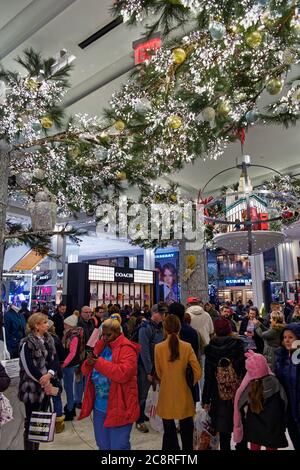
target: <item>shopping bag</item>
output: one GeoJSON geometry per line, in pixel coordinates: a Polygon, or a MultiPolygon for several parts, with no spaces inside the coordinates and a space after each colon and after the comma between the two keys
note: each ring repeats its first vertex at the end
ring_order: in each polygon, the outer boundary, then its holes
{"type": "Polygon", "coordinates": [[[15,358],[17,359],[9,359],[0,361],[3,367],[5,368],[6,372],[10,379],[19,377],[20,367],[20,362],[19,358],[15,358]]]}
{"type": "Polygon", "coordinates": [[[0,393],[0,427],[9,422],[13,419],[13,410],[9,400],[3,393],[0,393]]]}
{"type": "Polygon", "coordinates": [[[219,434],[215,433],[211,425],[211,420],[209,414],[202,408],[197,412],[194,424],[193,447],[194,450],[218,450],[219,446],[219,434]]]}
{"type": "Polygon", "coordinates": [[[94,348],[96,344],[100,337],[101,333],[101,328],[99,327],[100,328],[95,328],[92,333],[86,345],[92,348],[94,348]]]}
{"type": "Polygon", "coordinates": [[[159,385],[157,385],[155,391],[151,386],[148,393],[147,401],[146,402],[145,413],[149,418],[149,424],[152,429],[157,432],[163,432],[163,424],[162,419],[158,416],[156,412],[158,400],[159,392],[159,385]]]}
{"type": "Polygon", "coordinates": [[[36,442],[51,442],[54,440],[56,413],[51,412],[33,411],[31,415],[29,429],[28,440],[36,442]]]}

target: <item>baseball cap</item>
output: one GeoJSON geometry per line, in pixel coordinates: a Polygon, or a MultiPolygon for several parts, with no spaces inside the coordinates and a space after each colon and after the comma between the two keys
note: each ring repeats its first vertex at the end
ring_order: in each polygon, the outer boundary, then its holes
{"type": "Polygon", "coordinates": [[[168,312],[167,306],[166,308],[165,306],[160,304],[159,302],[158,304],[154,304],[151,309],[151,313],[153,313],[157,312],[161,314],[162,315],[168,312]]]}
{"type": "Polygon", "coordinates": [[[188,297],[187,299],[187,303],[196,303],[200,301],[201,300],[197,297],[188,297]]]}

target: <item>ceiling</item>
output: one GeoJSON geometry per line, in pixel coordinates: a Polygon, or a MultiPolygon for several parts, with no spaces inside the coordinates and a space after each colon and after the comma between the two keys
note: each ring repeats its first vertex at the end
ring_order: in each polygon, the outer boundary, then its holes
{"type": "MultiPolygon", "coordinates": [[[[0,59],[5,67],[16,68],[13,59],[26,48],[31,47],[41,51],[45,56],[56,55],[63,47],[76,56],[71,80],[72,86],[64,99],[68,114],[87,113],[93,115],[101,115],[103,109],[108,103],[112,94],[126,81],[129,72],[133,67],[133,59],[132,42],[140,38],[143,32],[143,27],[129,27],[121,24],[83,50],[77,45],[113,20],[109,10],[114,1],[108,0],[1,0],[0,32],[0,59]]],[[[254,126],[246,135],[245,153],[251,155],[252,163],[268,166],[284,172],[290,171],[295,174],[300,173],[300,139],[299,126],[288,130],[278,127],[270,127],[254,126]]],[[[196,163],[187,165],[183,170],[171,176],[172,180],[178,181],[183,187],[195,194],[216,173],[234,165],[236,159],[241,153],[240,144],[230,144],[223,157],[218,160],[203,161],[199,159],[196,163]]],[[[213,180],[207,191],[213,190],[238,179],[238,172],[228,172],[213,180]]],[[[268,170],[254,169],[252,175],[254,179],[270,174],[268,170]]],[[[261,108],[265,105],[268,98],[265,94],[260,102],[261,108]]]]}

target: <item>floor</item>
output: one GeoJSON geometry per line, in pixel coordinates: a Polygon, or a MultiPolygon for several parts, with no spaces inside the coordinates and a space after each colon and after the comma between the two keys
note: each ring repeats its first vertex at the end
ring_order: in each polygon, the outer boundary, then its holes
{"type": "MultiPolygon", "coordinates": [[[[56,434],[53,442],[41,445],[41,450],[95,450],[97,449],[94,437],[92,417],[79,421],[75,420],[65,423],[65,428],[64,433],[56,434]]],[[[13,407],[14,413],[14,419],[0,429],[0,450],[23,450],[24,405],[17,399],[18,379],[13,379],[11,385],[5,394],[9,399],[13,407]]],[[[162,442],[162,434],[153,430],[148,424],[149,429],[149,433],[144,434],[137,430],[133,427],[131,435],[131,446],[133,450],[160,450],[162,442]]],[[[289,442],[289,447],[283,450],[292,450],[293,447],[287,435],[289,442]]]]}
{"type": "MultiPolygon", "coordinates": [[[[56,435],[53,443],[43,444],[41,446],[41,450],[62,450],[66,449],[81,450],[97,450],[94,436],[92,420],[92,415],[90,417],[80,421],[74,420],[71,422],[66,422],[64,432],[56,435]]],[[[161,449],[162,436],[160,433],[153,431],[149,426],[149,433],[142,433],[133,427],[131,435],[131,446],[133,450],[157,450],[161,449]]]]}

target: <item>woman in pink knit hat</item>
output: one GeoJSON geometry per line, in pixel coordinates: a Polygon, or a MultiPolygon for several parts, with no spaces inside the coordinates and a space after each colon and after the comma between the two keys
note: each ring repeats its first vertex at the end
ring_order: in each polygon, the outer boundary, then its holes
{"type": "Polygon", "coordinates": [[[243,440],[250,442],[250,450],[260,450],[263,445],[267,450],[277,450],[277,448],[283,448],[289,446],[285,434],[285,417],[287,406],[287,398],[283,388],[269,367],[266,358],[249,350],[245,355],[247,358],[245,363],[247,372],[239,388],[236,393],[234,404],[234,426],[233,439],[237,443],[243,440]]]}

